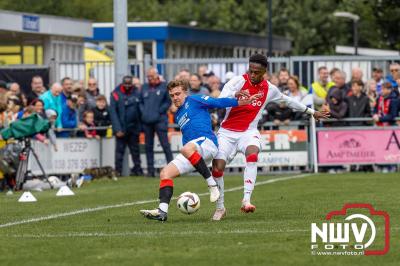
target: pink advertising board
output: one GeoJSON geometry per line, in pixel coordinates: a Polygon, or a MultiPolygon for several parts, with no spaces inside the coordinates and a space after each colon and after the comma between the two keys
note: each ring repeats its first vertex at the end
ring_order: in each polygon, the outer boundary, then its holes
{"type": "Polygon", "coordinates": [[[396,164],[400,163],[400,129],[373,129],[369,130],[341,130],[317,131],[318,148],[318,163],[322,165],[355,164],[365,164],[369,163],[374,164],[396,164]]]}

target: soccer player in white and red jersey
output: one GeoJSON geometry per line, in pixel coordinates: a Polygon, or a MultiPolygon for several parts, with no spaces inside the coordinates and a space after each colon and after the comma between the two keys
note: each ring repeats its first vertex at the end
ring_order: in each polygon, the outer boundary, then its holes
{"type": "Polygon", "coordinates": [[[217,202],[216,210],[212,219],[215,220],[221,220],[226,214],[226,210],[224,206],[224,186],[223,175],[226,164],[233,159],[237,152],[243,153],[246,158],[246,165],[244,173],[244,196],[242,202],[241,211],[247,213],[254,212],[256,207],[251,204],[251,196],[256,182],[258,154],[261,148],[261,138],[257,126],[263,111],[268,103],[273,102],[279,103],[285,101],[288,107],[295,111],[307,113],[313,116],[316,120],[329,117],[329,113],[325,111],[319,112],[307,107],[301,103],[281,93],[277,87],[264,79],[263,76],[266,72],[268,65],[268,61],[266,57],[260,54],[253,54],[249,60],[249,68],[246,74],[232,78],[224,87],[219,97],[249,97],[256,94],[259,95],[257,99],[252,101],[250,105],[226,108],[226,114],[217,135],[219,144],[218,153],[213,161],[213,167],[212,174],[218,185],[220,192],[220,197],[217,202]]]}

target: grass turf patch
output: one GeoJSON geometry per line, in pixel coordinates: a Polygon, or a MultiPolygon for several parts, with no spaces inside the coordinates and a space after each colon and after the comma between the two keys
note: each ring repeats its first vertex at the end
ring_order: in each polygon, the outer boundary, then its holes
{"type": "MultiPolygon", "coordinates": [[[[294,265],[375,265],[396,265],[400,261],[399,248],[399,220],[398,203],[400,199],[398,176],[394,174],[339,174],[335,175],[316,175],[257,186],[253,195],[253,203],[258,207],[254,214],[243,214],[239,211],[242,194],[242,188],[225,194],[225,199],[228,215],[226,219],[218,223],[210,221],[215,206],[208,201],[208,196],[201,196],[202,205],[198,213],[191,215],[182,215],[175,206],[176,201],[172,201],[168,221],[164,223],[146,220],[139,213],[140,209],[157,207],[156,201],[158,194],[158,180],[139,177],[121,179],[117,182],[106,180],[91,183],[75,191],[76,195],[71,197],[55,197],[56,191],[48,191],[34,194],[39,202],[22,204],[17,202],[20,193],[10,196],[1,195],[0,200],[1,212],[0,225],[12,222],[86,209],[90,211],[62,217],[0,228],[0,265],[73,265],[179,265],[183,264],[200,265],[294,265]],[[371,203],[376,209],[388,211],[391,219],[391,250],[385,256],[314,256],[310,254],[310,224],[323,222],[326,214],[331,211],[339,209],[348,202],[371,203]],[[144,200],[154,200],[149,203],[136,203],[144,200]],[[89,209],[104,206],[97,210],[89,209]]],[[[185,191],[200,193],[207,193],[207,186],[198,175],[175,179],[175,196],[185,191]]],[[[225,181],[225,188],[239,187],[244,183],[241,176],[226,176],[225,181]]],[[[282,177],[271,176],[258,176],[259,182],[282,177]]]]}

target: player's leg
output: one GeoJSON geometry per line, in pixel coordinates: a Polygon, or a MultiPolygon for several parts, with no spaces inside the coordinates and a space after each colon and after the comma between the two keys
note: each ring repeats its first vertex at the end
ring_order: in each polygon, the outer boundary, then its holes
{"type": "Polygon", "coordinates": [[[213,216],[212,220],[216,220],[216,221],[220,220],[226,216],[226,209],[224,205],[224,172],[226,165],[236,152],[237,133],[231,134],[231,135],[226,132],[221,132],[221,130],[218,134],[218,144],[219,142],[218,152],[213,161],[212,174],[217,183],[220,194],[220,196],[216,204],[216,210],[213,216]]]}
{"type": "Polygon", "coordinates": [[[210,171],[201,153],[205,156],[204,151],[207,147],[202,148],[201,146],[206,146],[210,142],[215,150],[217,149],[215,145],[210,140],[209,142],[206,138],[187,143],[181,150],[181,153],[190,163],[203,177],[206,181],[208,185],[210,192],[210,201],[215,202],[219,198],[220,194],[216,183],[212,176],[210,171]]]}
{"type": "Polygon", "coordinates": [[[257,165],[259,149],[257,146],[252,145],[247,147],[245,154],[246,158],[246,165],[244,173],[244,197],[243,197],[241,210],[246,213],[255,211],[255,206],[251,204],[251,196],[256,182],[257,172],[257,165]]]}
{"type": "Polygon", "coordinates": [[[216,210],[212,218],[212,220],[218,221],[219,220],[223,219],[226,215],[226,209],[224,205],[224,179],[223,177],[226,164],[226,161],[222,159],[214,159],[212,163],[212,175],[216,182],[220,193],[220,196],[216,203],[216,210]]]}
{"type": "Polygon", "coordinates": [[[243,197],[241,210],[246,213],[255,211],[255,206],[251,204],[251,197],[256,181],[257,173],[257,169],[258,155],[261,148],[260,136],[258,131],[248,132],[244,133],[242,137],[239,141],[238,146],[239,150],[245,155],[246,159],[246,165],[244,173],[244,197],[243,197]]]}
{"type": "MultiPolygon", "coordinates": [[[[180,175],[180,171],[174,161],[173,161],[161,170],[160,175],[159,198],[160,201],[158,209],[148,210],[142,210],[140,211],[146,218],[161,221],[167,221],[167,216],[169,204],[173,195],[173,185],[174,187],[173,178],[174,178],[180,175]]],[[[175,160],[179,160],[178,156],[175,160]]]]}

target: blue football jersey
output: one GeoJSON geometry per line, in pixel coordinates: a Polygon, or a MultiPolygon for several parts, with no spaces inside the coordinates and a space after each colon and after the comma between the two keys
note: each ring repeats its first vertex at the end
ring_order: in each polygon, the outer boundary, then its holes
{"type": "Polygon", "coordinates": [[[238,103],[237,99],[231,98],[214,98],[204,95],[190,95],[192,96],[187,96],[183,105],[179,107],[175,115],[175,120],[178,124],[182,133],[182,141],[184,145],[190,141],[201,137],[205,137],[211,140],[218,146],[217,139],[212,129],[210,114],[207,109],[214,108],[222,108],[238,106],[238,103]]]}

